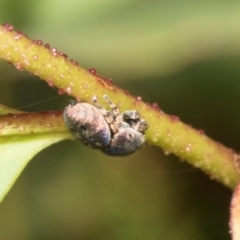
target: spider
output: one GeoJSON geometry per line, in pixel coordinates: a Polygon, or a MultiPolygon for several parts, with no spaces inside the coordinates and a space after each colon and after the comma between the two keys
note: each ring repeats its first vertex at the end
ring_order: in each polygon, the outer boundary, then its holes
{"type": "Polygon", "coordinates": [[[147,122],[143,119],[140,118],[140,113],[135,110],[130,110],[120,113],[115,104],[111,101],[107,95],[102,96],[109,106],[111,110],[107,110],[101,106],[96,96],[92,97],[93,104],[77,102],[71,102],[64,110],[63,116],[66,124],[74,136],[87,146],[100,149],[103,152],[108,155],[115,156],[125,156],[133,153],[142,146],[145,140],[144,134],[148,127],[147,122]]]}

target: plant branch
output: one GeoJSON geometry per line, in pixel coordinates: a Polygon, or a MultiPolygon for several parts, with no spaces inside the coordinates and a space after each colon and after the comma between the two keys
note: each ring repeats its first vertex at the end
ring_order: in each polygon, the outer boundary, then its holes
{"type": "MultiPolygon", "coordinates": [[[[9,114],[0,116],[0,137],[15,135],[41,134],[50,133],[67,133],[66,127],[62,117],[62,111],[48,111],[44,112],[27,113],[9,114]]],[[[71,135],[69,132],[69,138],[71,135]]]]}
{"type": "Polygon", "coordinates": [[[148,143],[161,147],[165,153],[173,153],[185,160],[194,166],[201,169],[215,179],[221,182],[227,186],[233,188],[239,180],[239,176],[234,166],[234,156],[237,154],[232,150],[209,138],[201,131],[196,130],[180,121],[177,117],[168,115],[162,112],[155,103],[151,105],[142,101],[141,97],[133,97],[126,91],[114,85],[110,79],[101,77],[95,74],[94,70],[90,71],[86,70],[79,66],[77,62],[71,60],[64,54],[58,51],[54,48],[50,49],[48,44],[43,46],[41,41],[34,41],[20,33],[13,30],[12,26],[8,24],[0,27],[0,57],[13,64],[19,69],[24,69],[40,77],[51,86],[59,89],[59,93],[65,93],[74,97],[78,100],[83,100],[91,103],[93,95],[97,95],[100,99],[105,93],[114,101],[121,111],[128,109],[137,109],[148,122],[150,127],[146,134],[146,139],[148,143]]]}

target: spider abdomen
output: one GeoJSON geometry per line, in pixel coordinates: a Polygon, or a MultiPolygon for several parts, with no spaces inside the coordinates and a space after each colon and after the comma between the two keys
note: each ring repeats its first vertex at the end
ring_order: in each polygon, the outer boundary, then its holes
{"type": "Polygon", "coordinates": [[[74,136],[86,145],[95,148],[102,148],[106,146],[110,143],[111,137],[111,132],[108,124],[105,120],[103,116],[100,112],[98,108],[88,103],[74,103],[76,104],[71,104],[66,107],[64,111],[64,120],[74,136]]]}

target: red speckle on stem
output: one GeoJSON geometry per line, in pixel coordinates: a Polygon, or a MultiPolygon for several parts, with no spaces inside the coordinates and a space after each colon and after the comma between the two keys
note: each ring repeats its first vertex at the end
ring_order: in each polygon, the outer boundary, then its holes
{"type": "Polygon", "coordinates": [[[62,113],[58,112],[55,112],[50,115],[54,118],[57,117],[62,113]]]}
{"type": "Polygon", "coordinates": [[[238,240],[240,236],[240,232],[239,228],[240,222],[240,183],[238,183],[234,190],[233,195],[231,200],[230,209],[230,220],[229,224],[230,228],[230,232],[233,240],[238,240]]]}
{"type": "Polygon", "coordinates": [[[15,40],[18,40],[22,38],[23,34],[21,32],[17,32],[17,33],[14,37],[15,40]]]}
{"type": "Polygon", "coordinates": [[[204,133],[206,132],[202,129],[199,129],[198,132],[202,135],[206,134],[204,133]]]}
{"type": "Polygon", "coordinates": [[[6,121],[5,124],[7,125],[11,125],[13,123],[10,121],[6,121]]]}
{"type": "Polygon", "coordinates": [[[72,93],[72,88],[71,87],[67,87],[65,90],[66,93],[68,94],[72,93]]]}
{"type": "Polygon", "coordinates": [[[50,49],[50,45],[49,44],[45,44],[44,47],[48,49],[50,49]]]}
{"type": "Polygon", "coordinates": [[[137,96],[135,99],[138,101],[142,101],[142,97],[141,96],[137,96]]]}
{"type": "Polygon", "coordinates": [[[92,68],[88,70],[89,72],[95,75],[96,75],[97,72],[95,68],[92,68]]]}
{"type": "Polygon", "coordinates": [[[112,85],[113,83],[113,82],[112,78],[102,78],[108,85],[112,85]]]}
{"type": "Polygon", "coordinates": [[[74,65],[79,66],[78,62],[72,59],[69,59],[74,65]]]}
{"type": "Polygon", "coordinates": [[[58,90],[58,94],[61,95],[65,94],[65,91],[64,90],[59,88],[58,90]]]}
{"type": "Polygon", "coordinates": [[[42,41],[40,40],[33,40],[33,42],[39,45],[42,45],[42,41]]]}
{"type": "Polygon", "coordinates": [[[179,117],[174,115],[171,115],[169,116],[172,122],[179,121],[179,117]]]}
{"type": "Polygon", "coordinates": [[[158,103],[154,102],[153,104],[152,102],[152,107],[157,110],[160,111],[162,110],[160,109],[158,103]]]}
{"type": "Polygon", "coordinates": [[[8,23],[4,23],[3,25],[7,31],[13,31],[14,29],[14,27],[8,23]]]}
{"type": "Polygon", "coordinates": [[[48,80],[47,82],[49,86],[53,87],[54,86],[54,82],[52,80],[48,80]]]}
{"type": "Polygon", "coordinates": [[[65,58],[68,58],[67,54],[63,53],[64,52],[59,52],[59,55],[65,58]]]}
{"type": "Polygon", "coordinates": [[[42,45],[44,43],[40,40],[36,40],[38,41],[36,42],[38,45],[42,45]]]}
{"type": "Polygon", "coordinates": [[[54,56],[57,56],[58,54],[57,48],[52,48],[52,50],[51,51],[54,56]]]}
{"type": "Polygon", "coordinates": [[[20,63],[16,63],[14,64],[16,68],[20,71],[24,70],[23,69],[23,67],[20,63]]]}

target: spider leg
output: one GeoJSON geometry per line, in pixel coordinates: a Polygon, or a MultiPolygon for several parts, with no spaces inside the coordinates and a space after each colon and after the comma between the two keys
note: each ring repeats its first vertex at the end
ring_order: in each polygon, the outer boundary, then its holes
{"type": "Polygon", "coordinates": [[[137,120],[130,120],[126,121],[132,128],[139,132],[143,133],[147,130],[148,126],[147,122],[145,121],[147,120],[141,119],[137,120]]]}
{"type": "Polygon", "coordinates": [[[129,110],[127,111],[126,111],[122,113],[123,117],[123,118],[125,121],[130,120],[139,120],[140,118],[140,113],[136,110],[129,110]]]}
{"type": "Polygon", "coordinates": [[[108,111],[100,105],[96,96],[94,96],[92,100],[94,104],[99,110],[104,117],[107,122],[109,125],[113,133],[119,132],[118,131],[118,126],[115,120],[113,114],[112,116],[112,112],[108,111]]]}
{"type": "Polygon", "coordinates": [[[110,99],[107,95],[104,95],[103,97],[108,104],[110,106],[111,110],[110,112],[115,120],[116,124],[119,126],[120,126],[123,120],[118,108],[117,107],[110,99]]]}
{"type": "Polygon", "coordinates": [[[142,119],[141,119],[137,130],[142,133],[144,133],[148,128],[148,124],[146,120],[142,119]]]}
{"type": "Polygon", "coordinates": [[[140,118],[140,113],[136,110],[130,110],[122,113],[124,121],[125,121],[133,128],[138,131],[143,133],[147,130],[148,126],[147,122],[143,119],[140,118]]]}

